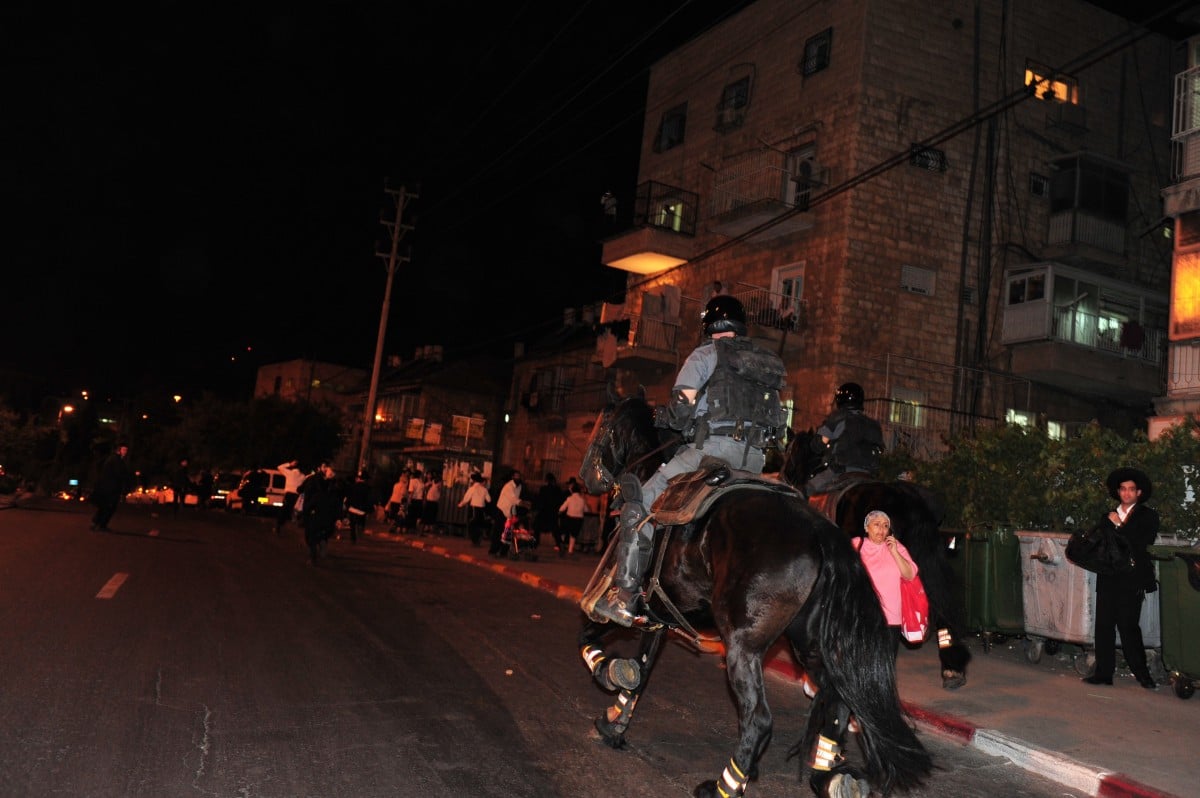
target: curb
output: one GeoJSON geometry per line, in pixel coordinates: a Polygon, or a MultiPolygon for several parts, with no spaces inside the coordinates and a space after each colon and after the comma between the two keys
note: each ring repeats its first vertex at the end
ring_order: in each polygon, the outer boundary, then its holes
{"type": "MultiPolygon", "coordinates": [[[[1094,798],[1174,798],[1178,797],[1147,786],[1119,773],[1111,773],[1030,744],[999,731],[979,729],[969,722],[953,716],[934,712],[907,702],[902,702],[903,710],[920,726],[931,732],[946,736],[988,755],[1006,758],[1023,769],[1072,789],[1078,790],[1094,798]]],[[[470,554],[458,554],[437,543],[411,539],[389,533],[367,531],[367,535],[404,544],[412,548],[482,567],[575,603],[582,599],[582,590],[524,571],[519,565],[485,560],[470,554]]],[[[764,671],[792,681],[799,681],[800,675],[794,662],[787,657],[777,656],[764,662],[764,671]]],[[[724,650],[722,646],[713,652],[719,654],[724,650]]]]}

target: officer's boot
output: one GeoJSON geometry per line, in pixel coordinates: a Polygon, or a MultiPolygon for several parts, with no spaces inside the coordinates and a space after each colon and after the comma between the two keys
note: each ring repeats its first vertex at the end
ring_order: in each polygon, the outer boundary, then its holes
{"type": "Polygon", "coordinates": [[[642,523],[647,514],[642,504],[636,501],[626,501],[621,510],[621,523],[616,554],[616,567],[612,585],[596,602],[588,615],[596,622],[610,621],[628,627],[638,624],[645,624],[648,620],[641,613],[642,583],[652,555],[654,530],[653,523],[642,523]]]}

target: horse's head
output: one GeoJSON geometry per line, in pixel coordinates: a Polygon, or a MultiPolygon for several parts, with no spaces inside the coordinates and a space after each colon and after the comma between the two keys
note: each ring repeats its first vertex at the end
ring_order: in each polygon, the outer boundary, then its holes
{"type": "MultiPolygon", "coordinates": [[[[592,494],[606,493],[614,486],[618,477],[628,469],[635,470],[644,464],[640,461],[649,453],[661,447],[654,424],[653,410],[641,395],[619,400],[603,409],[597,419],[581,465],[580,478],[585,488],[592,494]]],[[[651,464],[655,469],[662,460],[656,460],[651,464]]]]}
{"type": "Polygon", "coordinates": [[[823,454],[813,449],[812,442],[817,435],[811,426],[806,432],[792,431],[791,437],[783,456],[783,463],[780,473],[781,480],[795,487],[801,487],[807,483],[810,478],[825,466],[823,454]]]}

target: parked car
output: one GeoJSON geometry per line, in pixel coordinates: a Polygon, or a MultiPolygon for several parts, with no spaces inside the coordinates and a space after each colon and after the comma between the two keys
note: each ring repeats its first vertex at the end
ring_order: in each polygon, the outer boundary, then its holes
{"type": "MultiPolygon", "coordinates": [[[[260,469],[267,477],[264,495],[257,497],[255,507],[251,508],[251,512],[264,512],[272,508],[277,509],[282,507],[286,483],[286,476],[278,469],[270,468],[260,469]]],[[[225,495],[225,506],[228,511],[242,511],[244,503],[242,497],[242,493],[246,486],[253,471],[247,471],[242,474],[237,487],[225,495]]]]}
{"type": "Polygon", "coordinates": [[[240,484],[245,472],[240,470],[228,471],[218,473],[214,480],[212,494],[208,506],[224,508],[228,507],[227,498],[230,493],[235,492],[240,484]]]}

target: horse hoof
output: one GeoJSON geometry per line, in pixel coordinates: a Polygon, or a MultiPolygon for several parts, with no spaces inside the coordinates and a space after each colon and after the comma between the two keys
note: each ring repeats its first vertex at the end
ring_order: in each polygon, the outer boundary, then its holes
{"type": "Polygon", "coordinates": [[[851,772],[835,773],[827,784],[827,792],[828,798],[869,798],[871,790],[869,782],[851,772]]]}
{"type": "Polygon", "coordinates": [[[622,750],[625,746],[626,742],[622,731],[618,730],[616,726],[608,722],[606,718],[597,718],[594,722],[594,727],[599,734],[602,742],[614,750],[622,750]]]}
{"type": "Polygon", "coordinates": [[[693,791],[692,795],[696,798],[717,798],[722,794],[717,791],[717,784],[715,780],[709,780],[698,785],[693,791]]]}
{"type": "Polygon", "coordinates": [[[958,689],[966,684],[966,678],[965,673],[959,671],[949,670],[942,671],[943,688],[949,690],[958,689]]]}

